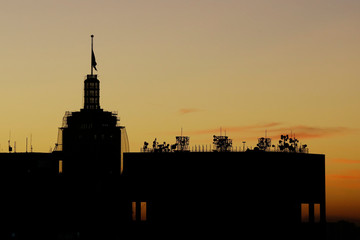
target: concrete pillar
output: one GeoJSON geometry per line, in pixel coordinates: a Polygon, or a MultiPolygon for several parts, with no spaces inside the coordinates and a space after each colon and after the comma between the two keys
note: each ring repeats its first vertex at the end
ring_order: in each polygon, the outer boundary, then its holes
{"type": "Polygon", "coordinates": [[[309,203],[309,223],[314,223],[314,203],[309,203]]]}
{"type": "Polygon", "coordinates": [[[325,199],[320,205],[320,223],[326,223],[326,208],[325,199]]]}
{"type": "Polygon", "coordinates": [[[136,201],[136,221],[141,221],[141,201],[136,201]]]}

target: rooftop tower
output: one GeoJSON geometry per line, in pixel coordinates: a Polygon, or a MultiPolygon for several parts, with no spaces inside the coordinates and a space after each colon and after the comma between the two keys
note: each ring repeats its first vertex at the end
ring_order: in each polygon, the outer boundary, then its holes
{"type": "Polygon", "coordinates": [[[63,124],[59,131],[58,143],[55,150],[62,156],[61,162],[63,174],[78,175],[97,175],[120,174],[122,170],[122,160],[123,152],[128,150],[128,142],[125,127],[118,125],[119,119],[116,112],[103,111],[100,107],[100,82],[97,78],[97,75],[92,73],[94,68],[97,72],[95,56],[93,49],[93,35],[91,35],[91,74],[88,74],[84,82],[84,106],[80,111],[70,112],[66,112],[63,120],[63,124]]]}
{"type": "Polygon", "coordinates": [[[93,39],[94,35],[91,35],[91,74],[88,74],[86,79],[84,82],[84,109],[89,110],[96,110],[100,109],[100,100],[99,102],[100,96],[100,82],[97,78],[97,77],[96,73],[94,76],[93,71],[94,68],[97,72],[96,64],[97,65],[94,52],[93,49],[93,39]]]}

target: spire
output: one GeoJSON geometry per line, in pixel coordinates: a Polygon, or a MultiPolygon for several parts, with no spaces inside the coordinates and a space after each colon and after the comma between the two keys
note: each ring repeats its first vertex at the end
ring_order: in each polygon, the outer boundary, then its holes
{"type": "Polygon", "coordinates": [[[94,68],[97,72],[96,64],[97,65],[94,52],[93,49],[93,41],[94,35],[91,35],[91,75],[93,75],[93,70],[94,68]]]}
{"type": "Polygon", "coordinates": [[[94,76],[93,71],[94,68],[97,72],[96,64],[97,65],[95,58],[95,55],[93,49],[93,39],[94,35],[91,35],[91,74],[88,74],[86,79],[84,82],[84,109],[91,110],[97,110],[101,109],[100,106],[99,99],[100,101],[100,82],[97,78],[97,77],[96,73],[94,76]]]}

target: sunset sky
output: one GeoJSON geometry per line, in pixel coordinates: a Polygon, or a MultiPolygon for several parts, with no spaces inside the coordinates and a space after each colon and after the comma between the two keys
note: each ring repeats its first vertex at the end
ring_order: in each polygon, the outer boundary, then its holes
{"type": "Polygon", "coordinates": [[[328,221],[343,219],[360,223],[360,111],[360,0],[150,0],[76,0],[31,0],[0,0],[1,53],[0,58],[1,81],[0,94],[0,151],[6,151],[10,132],[12,144],[16,140],[17,152],[25,151],[26,138],[32,135],[34,151],[48,152],[57,142],[57,130],[61,125],[65,111],[77,111],[83,106],[83,78],[90,73],[90,35],[94,34],[94,48],[101,87],[101,107],[109,111],[118,111],[122,125],[126,126],[129,138],[131,151],[139,151],[144,141],[152,142],[155,137],[161,142],[173,143],[183,127],[183,135],[190,135],[190,145],[212,144],[212,135],[220,133],[220,126],[234,142],[234,146],[241,146],[244,140],[247,146],[255,147],[258,138],[268,134],[276,144],[281,134],[295,134],[301,142],[308,144],[311,153],[326,154],[327,214],[328,221]]]}

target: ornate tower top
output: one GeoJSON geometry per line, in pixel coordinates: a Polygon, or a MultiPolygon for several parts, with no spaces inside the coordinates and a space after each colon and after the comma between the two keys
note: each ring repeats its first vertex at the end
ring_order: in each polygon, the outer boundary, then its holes
{"type": "Polygon", "coordinates": [[[91,75],[87,75],[87,79],[84,82],[84,109],[91,110],[96,110],[100,109],[100,104],[99,99],[100,101],[100,82],[97,78],[97,75],[89,74],[91,75]]]}
{"type": "Polygon", "coordinates": [[[92,73],[94,68],[97,72],[96,64],[97,65],[95,58],[95,55],[93,49],[93,39],[94,35],[91,35],[91,74],[87,75],[87,79],[84,82],[84,109],[91,110],[95,110],[100,109],[100,101],[99,103],[100,95],[100,82],[97,78],[97,75],[92,73]]]}

